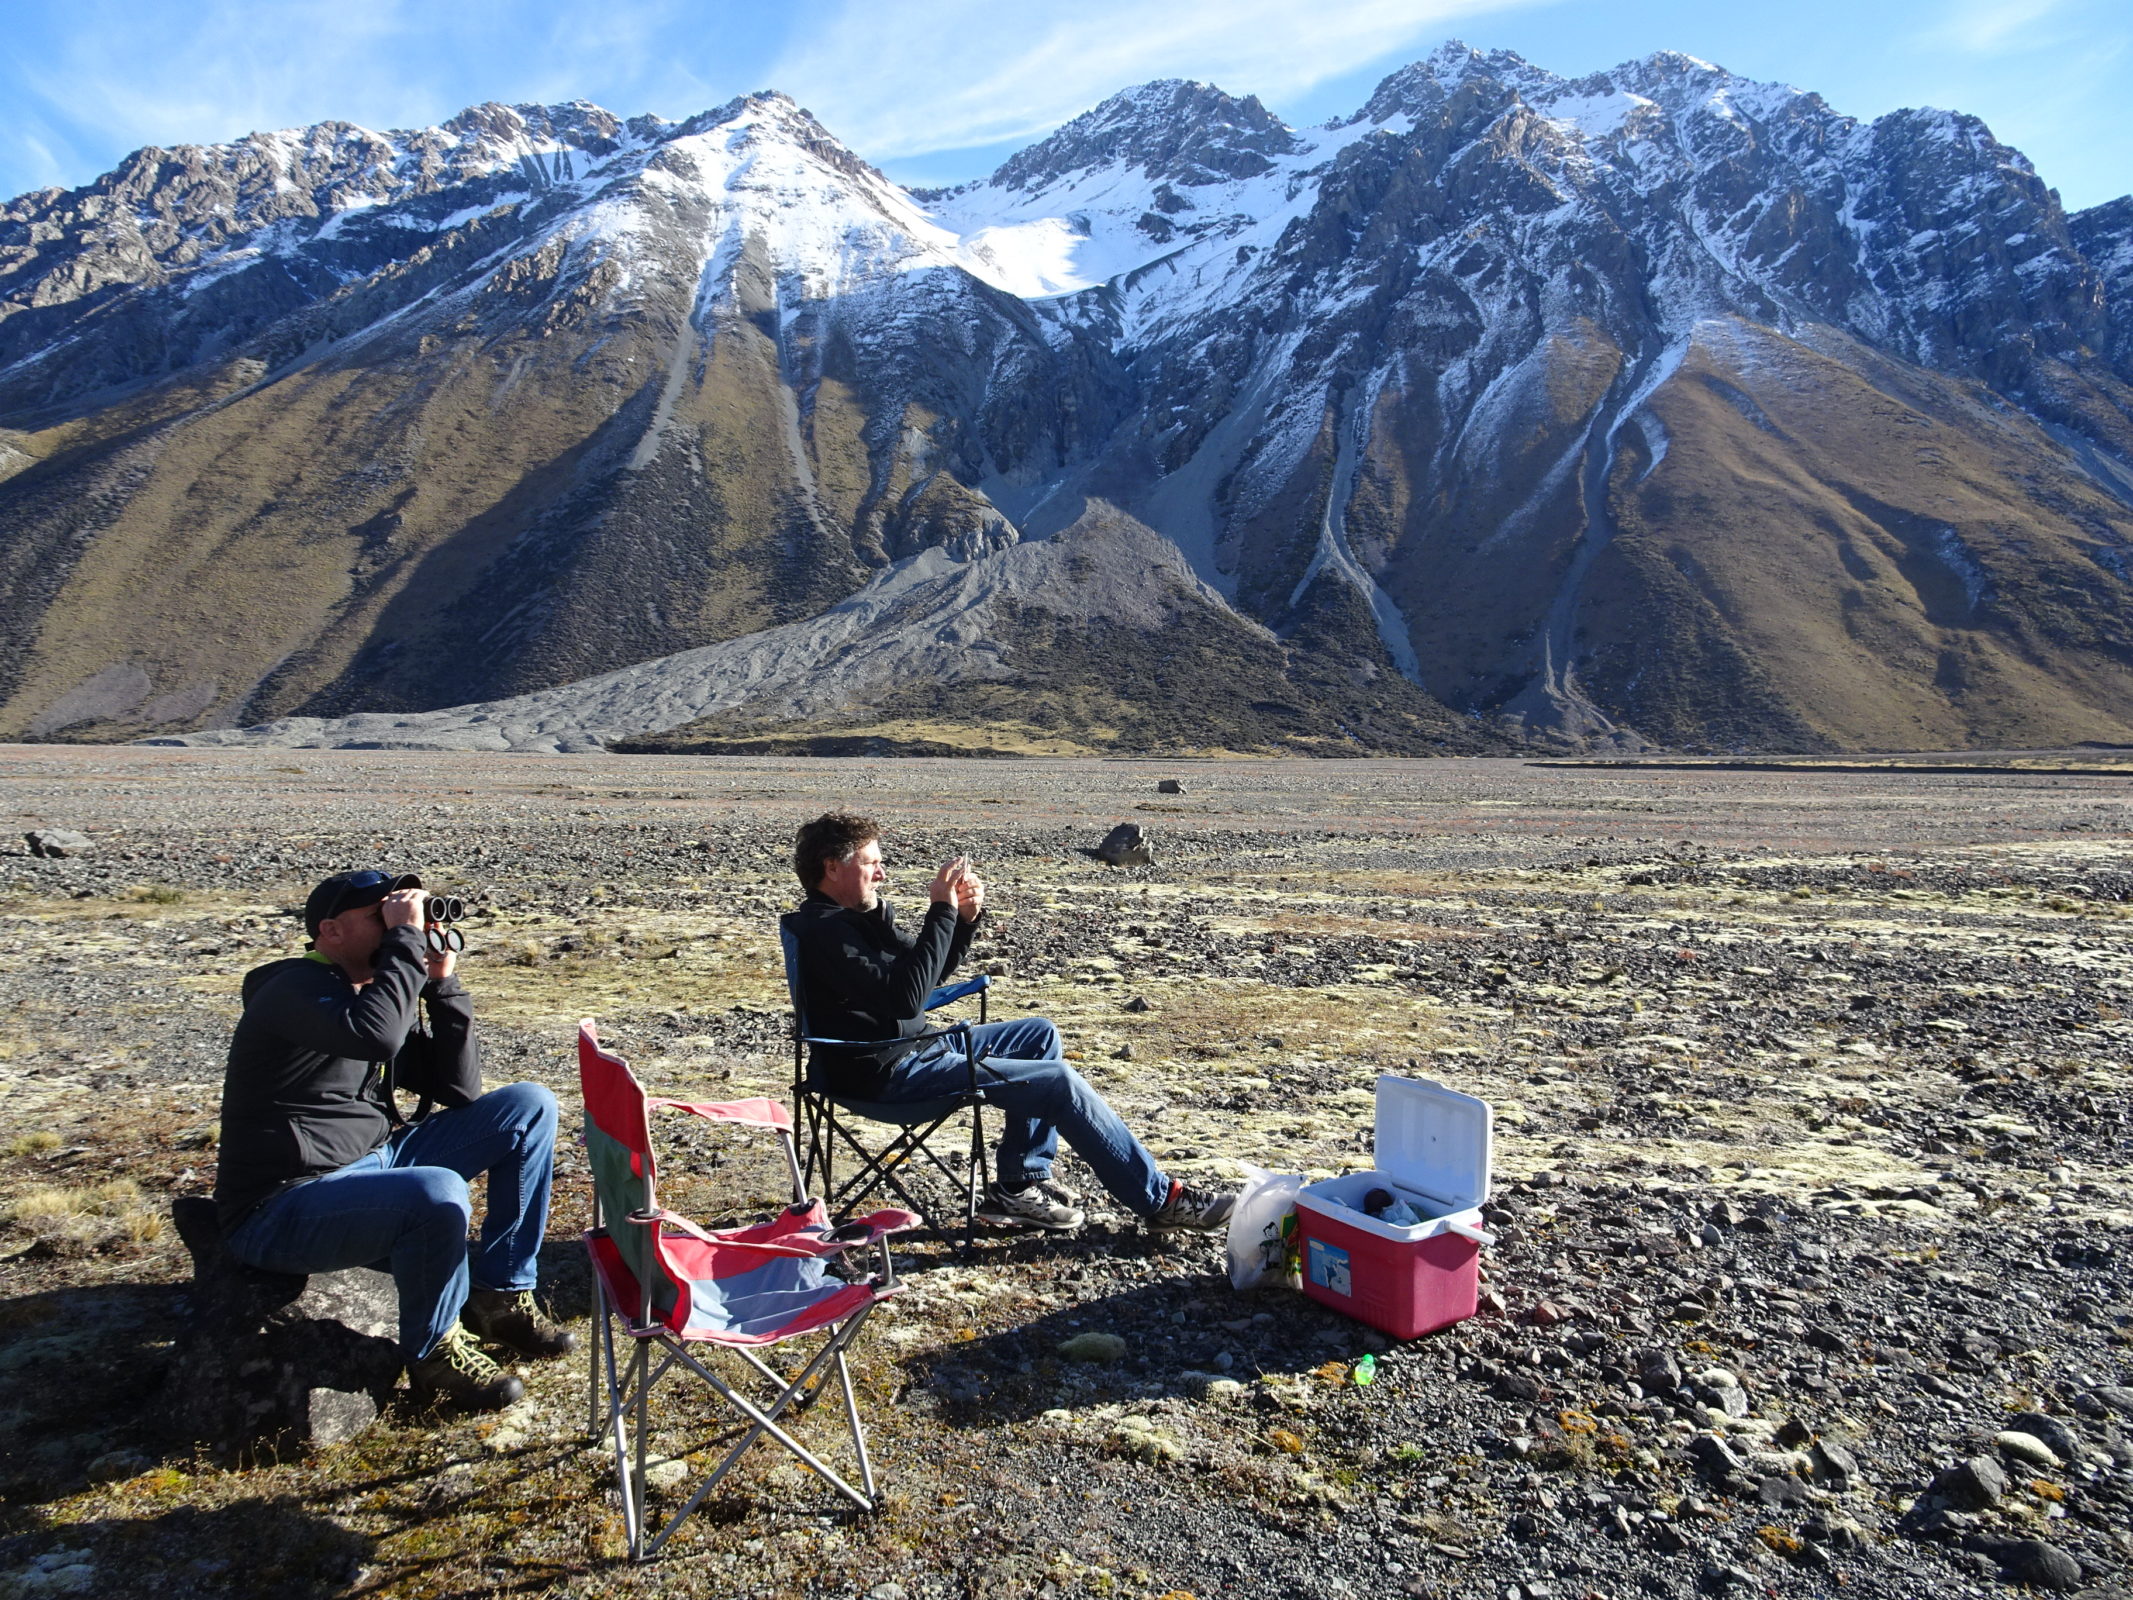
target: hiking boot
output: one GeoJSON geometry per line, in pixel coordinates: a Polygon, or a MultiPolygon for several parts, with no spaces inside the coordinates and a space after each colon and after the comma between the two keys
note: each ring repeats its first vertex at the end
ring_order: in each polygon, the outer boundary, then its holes
{"type": "Polygon", "coordinates": [[[1234,1192],[1213,1193],[1188,1186],[1174,1179],[1169,1197],[1156,1213],[1148,1219],[1148,1226],[1158,1229],[1180,1229],[1203,1232],[1216,1232],[1227,1226],[1237,1198],[1234,1192]]]}
{"type": "Polygon", "coordinates": [[[429,1353],[409,1367],[410,1383],[418,1399],[446,1401],[468,1410],[498,1410],[515,1402],[525,1391],[520,1378],[504,1371],[482,1351],[471,1333],[456,1323],[429,1353]]]}
{"type": "Polygon", "coordinates": [[[1030,1226],[1055,1231],[1072,1231],[1084,1225],[1085,1213],[1079,1208],[1061,1203],[1050,1196],[1040,1182],[1011,1192],[995,1183],[989,1186],[975,1213],[980,1220],[1000,1226],[1030,1226]]]}
{"type": "Polygon", "coordinates": [[[480,1338],[529,1357],[548,1358],[566,1354],[576,1347],[576,1336],[541,1313],[532,1290],[511,1291],[474,1288],[461,1312],[461,1322],[480,1338]]]}

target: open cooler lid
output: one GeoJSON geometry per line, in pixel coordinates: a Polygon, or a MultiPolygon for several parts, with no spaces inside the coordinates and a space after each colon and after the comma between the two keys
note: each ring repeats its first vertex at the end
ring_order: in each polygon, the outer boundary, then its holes
{"type": "Polygon", "coordinates": [[[1375,1100],[1375,1161],[1378,1169],[1405,1186],[1456,1210],[1479,1205],[1488,1197],[1492,1154],[1492,1110],[1486,1100],[1448,1089],[1435,1081],[1389,1075],[1377,1078],[1375,1100]]]}

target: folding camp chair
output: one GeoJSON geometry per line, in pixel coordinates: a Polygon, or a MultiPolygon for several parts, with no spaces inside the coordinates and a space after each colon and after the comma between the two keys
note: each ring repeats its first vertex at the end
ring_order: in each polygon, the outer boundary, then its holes
{"type": "Polygon", "coordinates": [[[885,1210],[832,1231],[821,1202],[808,1199],[786,1108],[768,1099],[700,1104],[648,1097],[623,1059],[602,1049],[590,1019],[580,1023],[578,1045],[587,1150],[594,1181],[594,1226],[583,1235],[594,1271],[597,1331],[592,1342],[590,1424],[595,1441],[611,1435],[631,1557],[649,1559],[760,1437],[775,1439],[862,1511],[874,1510],[876,1488],[845,1354],[876,1304],[899,1290],[885,1238],[920,1221],[908,1212],[885,1210]],[[657,1107],[778,1132],[793,1181],[795,1203],[770,1223],[709,1232],[658,1206],[648,1116],[657,1107]],[[746,1429],[657,1535],[646,1540],[645,1491],[652,1391],[669,1372],[695,1374],[748,1421],[746,1429]],[[780,1414],[815,1397],[835,1369],[860,1479],[857,1488],[779,1425],[780,1414]],[[771,1385],[771,1399],[758,1405],[692,1353],[691,1346],[724,1346],[771,1385]],[[762,1348],[819,1331],[825,1342],[796,1376],[788,1380],[756,1353],[762,1348]],[[861,1241],[879,1245],[881,1273],[867,1282],[845,1283],[825,1273],[827,1262],[861,1241]],[[618,1361],[617,1328],[631,1348],[618,1361]]]}
{"type": "MultiPolygon", "coordinates": [[[[922,1158],[963,1195],[961,1230],[965,1252],[974,1242],[977,1206],[984,1179],[983,1101],[968,1022],[955,1022],[914,1035],[916,1042],[955,1037],[969,1070],[968,1086],[955,1094],[907,1103],[873,1101],[831,1093],[806,1078],[810,1047],[861,1052],[914,1040],[850,1041],[819,1036],[807,1025],[794,915],[780,918],[780,933],[791,1005],[794,1060],[794,1104],[805,1152],[804,1183],[813,1184],[819,1171],[822,1192],[833,1220],[840,1221],[866,1198],[885,1188],[943,1238],[954,1237],[936,1206],[931,1206],[904,1181],[922,1158]],[[967,1111],[970,1118],[968,1164],[960,1175],[929,1143],[935,1133],[967,1111]],[[871,1150],[841,1115],[896,1129],[883,1147],[871,1150]],[[834,1173],[840,1144],[859,1164],[856,1172],[839,1183],[834,1173]]],[[[933,990],[924,1003],[928,1013],[976,994],[980,1024],[984,1023],[990,978],[984,975],[933,990]]]]}

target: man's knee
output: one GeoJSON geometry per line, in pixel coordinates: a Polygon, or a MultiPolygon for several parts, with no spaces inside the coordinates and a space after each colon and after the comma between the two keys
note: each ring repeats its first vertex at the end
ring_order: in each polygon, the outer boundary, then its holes
{"type": "Polygon", "coordinates": [[[1049,1020],[1039,1017],[1027,1017],[993,1025],[977,1034],[979,1053],[989,1059],[1041,1063],[1060,1059],[1062,1043],[1058,1030],[1049,1020]]]}
{"type": "Polygon", "coordinates": [[[555,1095],[544,1086],[528,1081],[501,1086],[483,1095],[483,1101],[496,1101],[494,1112],[503,1124],[525,1128],[531,1132],[552,1134],[558,1123],[559,1109],[555,1095]]]}
{"type": "Polygon", "coordinates": [[[1089,1091],[1085,1081],[1073,1066],[1059,1060],[1043,1060],[1022,1065],[1012,1074],[1012,1081],[1020,1091],[1019,1097],[1034,1110],[1044,1112],[1063,1107],[1089,1091]]]}
{"type": "Polygon", "coordinates": [[[471,1220],[472,1204],[468,1183],[456,1172],[442,1166],[405,1169],[419,1180],[413,1203],[409,1208],[411,1225],[416,1230],[449,1232],[455,1229],[462,1238],[471,1220]]]}

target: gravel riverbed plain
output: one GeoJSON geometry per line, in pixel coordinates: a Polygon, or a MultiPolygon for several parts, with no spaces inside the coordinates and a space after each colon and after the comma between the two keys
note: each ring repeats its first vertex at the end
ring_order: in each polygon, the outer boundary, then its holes
{"type": "MultiPolygon", "coordinates": [[[[0,1595],[310,1596],[648,1595],[1484,1597],[2123,1593],[2133,1546],[2133,961],[2133,778],[2109,772],[1586,768],[1512,761],[829,760],[7,746],[0,765],[0,1595]],[[527,1398],[500,1415],[442,1420],[403,1402],[349,1444],[236,1468],[153,1431],[191,1271],[168,1205],[211,1190],[222,1057],[245,970],[302,948],[296,908],[317,878],[357,865],[402,868],[475,901],[466,960],[493,1082],[538,1079],[578,1118],[572,1027],[589,1015],[658,1095],[703,1099],[789,1091],[787,1026],[773,917],[796,899],[789,844],[799,821],[837,805],[881,820],[895,901],[914,910],[935,861],[967,852],[992,886],[975,964],[995,975],[996,1015],[1049,1014],[1085,1072],[1178,1175],[1231,1183],[1241,1161],[1319,1176],[1370,1165],[1375,1078],[1423,1075],[1492,1102],[1495,1146],[1482,1315],[1424,1339],[1395,1343],[1284,1288],[1232,1292],[1218,1241],[1156,1234],[1101,1208],[1075,1237],[985,1233],[969,1260],[922,1236],[898,1250],[907,1289],[875,1319],[854,1366],[887,1500],[857,1519],[787,1459],[759,1449],[651,1566],[626,1563],[607,1454],[588,1445],[581,1361],[525,1367],[527,1398]],[[1156,864],[1110,869],[1090,849],[1120,820],[1148,830],[1156,864]],[[26,833],[81,833],[87,854],[33,856],[26,833]]],[[[780,1200],[772,1151],[677,1121],[659,1123],[667,1203],[710,1224],[763,1215],[780,1200]]],[[[565,1146],[543,1285],[586,1335],[583,1157],[565,1146]]],[[[714,1449],[716,1426],[683,1410],[656,1437],[665,1485],[714,1449]]],[[[835,1406],[800,1423],[830,1447],[835,1406]]]]}

